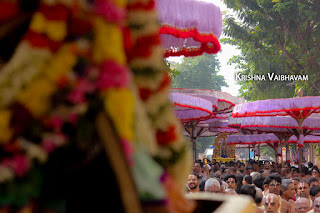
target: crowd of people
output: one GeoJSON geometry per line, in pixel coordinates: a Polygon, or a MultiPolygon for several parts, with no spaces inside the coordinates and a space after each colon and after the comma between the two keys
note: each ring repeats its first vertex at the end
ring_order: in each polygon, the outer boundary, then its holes
{"type": "Polygon", "coordinates": [[[201,192],[230,194],[233,195],[241,194],[251,196],[254,201],[256,208],[256,212],[277,213],[320,213],[320,181],[319,168],[310,162],[306,165],[301,165],[301,171],[296,167],[292,166],[287,162],[283,163],[283,167],[272,162],[268,161],[257,161],[251,160],[244,162],[237,161],[237,162],[230,161],[225,163],[213,161],[208,163],[206,158],[204,161],[198,160],[194,162],[193,172],[189,175],[188,180],[186,185],[188,193],[201,192]]]}

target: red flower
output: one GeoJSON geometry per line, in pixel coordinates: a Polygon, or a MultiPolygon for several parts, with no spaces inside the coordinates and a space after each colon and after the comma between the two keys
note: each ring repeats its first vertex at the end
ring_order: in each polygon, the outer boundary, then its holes
{"type": "Polygon", "coordinates": [[[130,76],[130,71],[125,67],[120,65],[115,62],[111,61],[106,61],[101,64],[100,71],[98,79],[96,83],[97,87],[101,90],[111,88],[125,88],[129,86],[130,76]]]}
{"type": "Polygon", "coordinates": [[[30,30],[25,34],[24,39],[25,40],[29,41],[29,42],[33,47],[44,48],[48,48],[52,51],[54,52],[58,50],[60,48],[61,44],[61,42],[56,42],[48,38],[46,35],[38,33],[32,30],[30,30]]]}
{"type": "Polygon", "coordinates": [[[59,21],[63,21],[67,20],[68,16],[68,11],[67,7],[62,4],[53,5],[53,6],[45,4],[42,4],[40,7],[40,12],[45,16],[47,20],[59,21]]]}
{"type": "Polygon", "coordinates": [[[1,164],[14,170],[15,174],[19,177],[25,176],[23,175],[28,171],[30,167],[30,163],[28,159],[25,156],[21,155],[17,155],[10,159],[4,159],[1,163],[1,164]]]}
{"type": "Polygon", "coordinates": [[[166,131],[158,130],[156,134],[157,141],[159,145],[163,145],[164,146],[169,145],[175,141],[177,137],[176,132],[176,127],[174,126],[169,126],[169,127],[166,131]]]}
{"type": "Polygon", "coordinates": [[[148,99],[152,94],[152,91],[150,89],[144,88],[140,88],[139,91],[140,98],[144,101],[148,99]]]}

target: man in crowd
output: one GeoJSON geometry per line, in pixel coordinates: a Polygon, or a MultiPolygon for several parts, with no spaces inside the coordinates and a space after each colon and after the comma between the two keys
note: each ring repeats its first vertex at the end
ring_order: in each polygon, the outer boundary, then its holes
{"type": "Polygon", "coordinates": [[[189,191],[190,193],[199,192],[199,185],[198,187],[199,181],[199,176],[195,173],[193,173],[189,175],[187,184],[189,189],[189,191]]]}
{"type": "Polygon", "coordinates": [[[314,187],[310,188],[310,197],[313,202],[314,202],[314,200],[318,197],[320,197],[320,187],[318,186],[312,186],[314,187]]]}
{"type": "Polygon", "coordinates": [[[298,193],[297,193],[300,198],[305,198],[311,201],[310,196],[310,188],[308,182],[304,180],[301,180],[298,185],[298,193]]]}
{"type": "Polygon", "coordinates": [[[281,213],[287,213],[287,212],[290,208],[289,202],[284,199],[283,199],[278,195],[280,194],[281,186],[281,177],[279,174],[275,173],[270,175],[267,177],[264,184],[265,192],[267,191],[276,195],[279,196],[279,200],[279,201],[281,204],[281,213]]]}
{"type": "Polygon", "coordinates": [[[228,188],[231,189],[236,190],[237,187],[236,178],[234,174],[230,174],[226,176],[225,176],[224,180],[228,185],[227,189],[228,188]]]}
{"type": "Polygon", "coordinates": [[[299,199],[298,199],[295,204],[295,208],[297,213],[307,213],[310,209],[310,203],[308,199],[303,197],[299,199]]]}
{"type": "Polygon", "coordinates": [[[201,171],[202,166],[201,168],[201,162],[196,161],[194,164],[193,172],[197,174],[199,176],[200,180],[204,175],[201,171]]]}
{"type": "Polygon", "coordinates": [[[289,212],[294,212],[295,208],[295,200],[294,202],[296,192],[295,189],[293,182],[289,179],[282,179],[282,193],[281,198],[287,201],[289,205],[289,212]]]}
{"type": "Polygon", "coordinates": [[[205,191],[208,192],[215,193],[219,193],[220,191],[220,184],[218,180],[214,178],[209,178],[205,183],[205,191]]]}
{"type": "Polygon", "coordinates": [[[264,166],[264,170],[270,171],[271,170],[271,166],[269,161],[265,161],[264,166]]]}
{"type": "Polygon", "coordinates": [[[280,208],[279,202],[279,198],[276,194],[270,193],[265,197],[265,213],[278,213],[279,211],[279,206],[280,208]]]}
{"type": "Polygon", "coordinates": [[[318,197],[314,200],[313,209],[313,213],[320,213],[320,197],[318,197]]]}

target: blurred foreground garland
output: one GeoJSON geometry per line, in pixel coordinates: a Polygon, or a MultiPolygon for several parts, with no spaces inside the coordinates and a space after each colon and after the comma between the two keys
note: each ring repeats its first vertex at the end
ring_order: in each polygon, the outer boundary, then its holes
{"type": "Polygon", "coordinates": [[[190,212],[190,206],[183,198],[182,189],[189,167],[190,155],[181,133],[179,122],[175,117],[168,97],[170,80],[163,61],[157,19],[153,1],[97,0],[93,3],[84,1],[43,1],[32,18],[29,29],[18,46],[10,61],[0,71],[0,206],[12,206],[16,208],[28,208],[27,203],[40,197],[44,165],[54,152],[65,149],[79,149],[89,161],[100,149],[94,123],[95,118],[99,112],[104,111],[110,118],[119,138],[138,189],[141,200],[145,202],[157,200],[166,201],[168,211],[190,212]]]}

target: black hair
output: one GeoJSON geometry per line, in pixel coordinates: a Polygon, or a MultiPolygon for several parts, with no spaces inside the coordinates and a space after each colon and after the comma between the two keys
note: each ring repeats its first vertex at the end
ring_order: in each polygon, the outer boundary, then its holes
{"type": "Polygon", "coordinates": [[[196,176],[199,181],[202,177],[197,174],[198,173],[193,172],[189,175],[193,175],[196,176]]]}
{"type": "Polygon", "coordinates": [[[239,167],[244,166],[246,165],[243,163],[239,163],[239,167]]]}
{"type": "Polygon", "coordinates": [[[294,177],[293,176],[292,181],[296,180],[294,181],[299,181],[300,183],[300,179],[298,177],[294,177]]]}
{"type": "Polygon", "coordinates": [[[313,167],[311,171],[316,170],[319,174],[320,172],[318,168],[319,167],[313,167]]]}
{"type": "Polygon", "coordinates": [[[244,175],[244,179],[248,184],[252,184],[253,183],[252,178],[252,176],[250,175],[246,175],[245,177],[244,175]]]}
{"type": "Polygon", "coordinates": [[[313,163],[309,161],[307,164],[308,166],[308,168],[312,168],[313,167],[313,163]]]}
{"type": "Polygon", "coordinates": [[[199,182],[198,187],[199,185],[199,190],[202,191],[206,191],[204,190],[205,188],[205,183],[207,180],[207,178],[202,178],[199,182]]]}
{"type": "Polygon", "coordinates": [[[278,173],[274,173],[268,176],[268,178],[270,179],[270,183],[273,179],[274,180],[279,183],[281,184],[282,180],[280,175],[278,173]]]}
{"type": "Polygon", "coordinates": [[[312,196],[316,196],[320,191],[320,186],[313,186],[310,190],[310,195],[312,196]]]}
{"type": "Polygon", "coordinates": [[[249,195],[250,196],[254,199],[255,199],[256,191],[255,187],[252,185],[245,185],[241,187],[239,194],[249,195]]]}
{"type": "Polygon", "coordinates": [[[242,188],[242,183],[244,176],[243,174],[240,174],[236,175],[236,181],[237,187],[235,191],[239,194],[240,192],[241,186],[242,188]]]}
{"type": "Polygon", "coordinates": [[[307,181],[310,186],[312,182],[318,182],[317,178],[313,177],[309,177],[306,181],[307,181]]]}
{"type": "Polygon", "coordinates": [[[236,173],[236,168],[234,167],[230,167],[229,170],[235,173],[236,173]]]}
{"type": "Polygon", "coordinates": [[[230,178],[233,178],[236,182],[236,176],[233,174],[229,174],[224,177],[224,181],[226,181],[230,178]]]}
{"type": "Polygon", "coordinates": [[[290,163],[286,162],[284,162],[284,165],[287,165],[290,169],[290,163]]]}
{"type": "Polygon", "coordinates": [[[275,169],[271,169],[270,172],[270,173],[274,174],[272,173],[276,173],[276,170],[275,169]]]}
{"type": "Polygon", "coordinates": [[[259,170],[258,172],[261,174],[265,173],[264,172],[264,170],[259,170]]]}
{"type": "Polygon", "coordinates": [[[307,167],[305,166],[301,166],[301,173],[305,174],[306,175],[310,174],[309,173],[309,171],[307,167]]]}
{"type": "Polygon", "coordinates": [[[249,159],[248,163],[251,165],[253,165],[255,161],[251,159],[249,159]]]}
{"type": "Polygon", "coordinates": [[[294,171],[292,172],[300,173],[300,169],[298,168],[294,168],[294,171]]]}
{"type": "Polygon", "coordinates": [[[266,178],[262,175],[256,175],[258,176],[253,177],[253,181],[254,185],[262,190],[263,190],[263,187],[265,179],[268,179],[266,178]]]}

